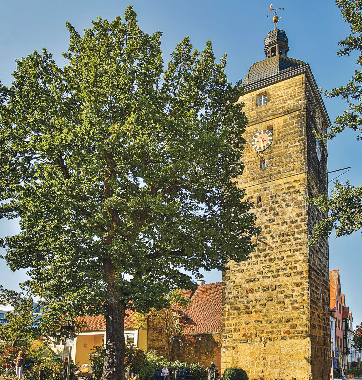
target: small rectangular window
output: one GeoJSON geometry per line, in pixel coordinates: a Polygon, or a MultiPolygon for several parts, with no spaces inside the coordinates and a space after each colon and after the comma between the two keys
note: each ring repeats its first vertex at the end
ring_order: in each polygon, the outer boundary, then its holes
{"type": "Polygon", "coordinates": [[[125,340],[126,344],[131,345],[137,345],[137,333],[135,332],[128,331],[124,333],[125,340]]]}
{"type": "Polygon", "coordinates": [[[267,96],[268,95],[264,94],[258,97],[258,106],[262,106],[267,104],[267,96]]]}
{"type": "Polygon", "coordinates": [[[265,159],[261,159],[260,162],[260,167],[261,169],[265,169],[266,165],[265,159]]]}

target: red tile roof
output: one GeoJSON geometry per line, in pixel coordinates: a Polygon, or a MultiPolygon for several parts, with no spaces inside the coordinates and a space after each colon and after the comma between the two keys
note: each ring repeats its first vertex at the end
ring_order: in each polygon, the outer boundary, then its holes
{"type": "MultiPolygon", "coordinates": [[[[83,317],[78,317],[77,320],[83,324],[85,325],[81,329],[82,332],[88,331],[92,331],[105,330],[106,328],[106,323],[105,318],[102,316],[104,315],[92,316],[87,315],[83,317]]],[[[125,321],[125,329],[134,329],[134,321],[135,311],[129,310],[127,308],[126,312],[125,321]]]]}
{"type": "Polygon", "coordinates": [[[349,307],[345,307],[344,305],[342,315],[343,320],[344,319],[348,319],[349,313],[349,307]]]}
{"type": "MultiPolygon", "coordinates": [[[[217,283],[205,284],[198,287],[194,292],[190,291],[184,291],[183,295],[187,297],[191,297],[191,303],[186,310],[180,310],[179,316],[185,321],[184,333],[189,334],[200,334],[220,332],[222,327],[222,282],[217,283]]],[[[79,322],[83,322],[85,326],[80,331],[94,331],[105,330],[106,326],[105,320],[102,315],[94,316],[85,315],[87,316],[77,318],[79,322]]],[[[134,329],[134,321],[135,311],[126,310],[125,329],[134,329]]]]}
{"type": "Polygon", "coordinates": [[[203,334],[208,333],[221,332],[222,326],[222,282],[205,284],[197,288],[191,297],[191,303],[185,311],[188,317],[187,323],[184,329],[184,333],[189,334],[203,334]]]}

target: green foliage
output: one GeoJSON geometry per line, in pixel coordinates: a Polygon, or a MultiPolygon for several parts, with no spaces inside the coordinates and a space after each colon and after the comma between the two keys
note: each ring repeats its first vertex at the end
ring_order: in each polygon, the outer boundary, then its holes
{"type": "Polygon", "coordinates": [[[42,370],[47,378],[61,379],[61,362],[49,348],[41,336],[38,316],[34,307],[33,299],[24,290],[19,293],[2,289],[1,287],[0,292],[0,301],[14,307],[13,311],[6,314],[7,323],[0,326],[0,346],[1,350],[0,361],[1,372],[5,372],[5,363],[9,362],[11,366],[10,374],[15,370],[13,364],[20,350],[24,352],[25,356],[25,364],[30,365],[31,369],[24,372],[25,379],[39,379],[39,370],[42,370]]]}
{"type": "MultiPolygon", "coordinates": [[[[172,54],[168,65],[164,67],[161,48],[161,33],[147,34],[140,29],[133,8],[129,5],[122,20],[121,16],[110,22],[98,18],[82,37],[69,22],[70,42],[64,67],[59,67],[48,51],[36,52],[18,61],[11,88],[0,86],[0,218],[20,218],[20,233],[1,242],[6,248],[5,259],[12,270],[27,267],[31,291],[43,300],[42,329],[51,334],[61,315],[120,314],[106,322],[122,320],[124,307],[130,302],[140,312],[147,312],[151,307],[160,308],[167,306],[168,300],[163,297],[174,289],[192,288],[193,282],[187,271],[198,277],[201,269],[222,269],[224,262],[244,260],[253,249],[251,238],[259,231],[254,226],[254,215],[249,213],[249,202],[243,201],[244,193],[233,180],[242,174],[241,154],[245,142],[242,136],[247,122],[241,104],[234,105],[241,93],[241,83],[233,85],[227,82],[224,56],[217,62],[209,41],[202,52],[194,49],[188,37],[179,43],[172,54]]],[[[117,358],[108,366],[110,373],[123,371],[116,364],[123,363],[123,324],[119,323],[106,332],[109,345],[118,349],[108,350],[106,357],[117,358]]]]}
{"type": "Polygon", "coordinates": [[[356,328],[355,332],[354,330],[353,342],[354,343],[352,343],[354,347],[357,351],[362,352],[362,327],[357,325],[356,328]]]}
{"type": "MultiPolygon", "coordinates": [[[[196,363],[182,362],[177,360],[175,361],[168,361],[165,357],[158,355],[153,351],[146,352],[146,357],[148,362],[153,369],[153,373],[156,370],[161,371],[165,364],[168,368],[173,374],[176,370],[182,370],[186,371],[192,375],[192,380],[205,380],[207,377],[207,370],[202,367],[200,363],[196,363]]],[[[143,380],[149,380],[148,378],[143,380]]]]}
{"type": "MultiPolygon", "coordinates": [[[[327,134],[326,138],[333,138],[348,127],[358,132],[357,139],[361,140],[362,124],[362,71],[361,67],[362,63],[362,0],[336,0],[336,4],[340,8],[343,18],[350,25],[351,33],[348,37],[338,43],[341,47],[337,54],[341,56],[349,56],[352,52],[356,51],[359,55],[357,59],[357,68],[351,79],[346,85],[335,88],[326,94],[328,97],[342,97],[346,102],[349,108],[342,114],[337,117],[334,124],[331,129],[327,134]]],[[[322,196],[310,201],[310,203],[316,205],[325,213],[326,217],[320,222],[316,224],[310,243],[313,244],[317,241],[319,237],[328,237],[334,228],[336,231],[336,236],[348,235],[355,231],[362,230],[362,186],[354,187],[348,183],[344,184],[337,182],[329,198],[322,196]]]]}
{"type": "Polygon", "coordinates": [[[16,347],[6,347],[2,352],[0,356],[0,364],[1,372],[5,374],[5,363],[8,362],[11,366],[9,374],[15,376],[15,372],[14,363],[18,353],[21,349],[25,354],[25,364],[30,366],[30,369],[24,370],[24,379],[37,380],[39,379],[39,370],[43,371],[45,378],[51,378],[57,380],[61,380],[62,364],[61,359],[55,355],[53,351],[49,349],[45,343],[40,341],[34,341],[27,349],[16,347]]]}
{"type": "Polygon", "coordinates": [[[359,367],[356,367],[352,368],[346,370],[346,375],[353,375],[353,377],[361,377],[362,373],[362,369],[359,367]]]}
{"type": "Polygon", "coordinates": [[[205,380],[207,377],[207,370],[200,365],[200,363],[191,363],[178,361],[174,361],[169,363],[168,367],[173,373],[177,370],[184,370],[188,372],[192,376],[191,379],[194,380],[205,380]]]}
{"type": "Polygon", "coordinates": [[[246,373],[243,369],[239,368],[228,368],[224,371],[223,380],[248,380],[248,377],[246,373]]]}
{"type": "Polygon", "coordinates": [[[62,362],[61,358],[57,357],[52,350],[51,351],[45,343],[40,343],[42,344],[33,345],[26,355],[26,363],[31,365],[31,369],[25,372],[25,378],[31,380],[39,380],[39,372],[42,371],[45,379],[62,380],[62,362]]]}
{"type": "Polygon", "coordinates": [[[337,182],[335,187],[328,198],[326,196],[322,196],[308,200],[310,203],[316,206],[324,213],[328,216],[318,223],[311,239],[310,240],[310,244],[314,244],[320,237],[324,237],[329,235],[334,228],[336,236],[341,236],[348,235],[362,228],[362,186],[355,188],[348,183],[344,184],[337,182]]]}
{"type": "Polygon", "coordinates": [[[90,361],[90,363],[94,380],[101,380],[103,372],[104,361],[105,357],[105,348],[102,346],[97,346],[93,348],[94,352],[89,355],[90,361]]]}
{"type": "Polygon", "coordinates": [[[243,167],[240,161],[244,141],[242,135],[247,121],[239,105],[234,105],[241,92],[241,84],[233,86],[226,81],[225,56],[217,64],[209,41],[202,52],[194,50],[188,37],[178,44],[165,70],[163,66],[159,33],[148,35],[139,29],[134,11],[129,6],[123,22],[120,17],[111,22],[99,18],[81,37],[69,23],[70,45],[65,55],[68,61],[66,67],[60,68],[47,51],[36,52],[19,61],[12,86],[4,91],[4,101],[0,108],[0,217],[20,218],[20,234],[5,239],[6,259],[11,269],[28,268],[32,291],[46,300],[45,314],[70,312],[85,313],[104,312],[103,305],[106,298],[105,263],[109,260],[124,302],[132,300],[138,311],[165,304],[163,296],[175,288],[191,287],[191,279],[180,268],[196,273],[201,269],[221,269],[228,259],[243,260],[253,248],[250,238],[255,232],[253,225],[254,216],[247,213],[249,204],[241,201],[243,193],[231,179],[241,174],[243,167]]]}
{"type": "Polygon", "coordinates": [[[156,370],[162,370],[162,369],[166,363],[167,366],[169,366],[169,361],[164,357],[160,355],[159,355],[154,351],[148,351],[146,354],[147,361],[151,363],[155,371],[156,370]]]}
{"type": "MultiPolygon", "coordinates": [[[[125,359],[125,368],[129,369],[130,373],[134,374],[138,379],[143,380],[148,380],[152,379],[155,369],[158,365],[158,360],[161,358],[152,353],[146,354],[141,350],[131,345],[126,346],[125,359]]],[[[94,352],[90,354],[90,362],[93,372],[93,376],[95,380],[101,380],[103,372],[104,361],[105,357],[105,349],[103,346],[95,347],[94,352]]],[[[165,360],[162,357],[161,360],[165,360]]]]}
{"type": "MultiPolygon", "coordinates": [[[[333,138],[340,132],[347,128],[350,128],[356,131],[362,132],[362,120],[361,116],[362,108],[361,102],[362,88],[362,70],[357,68],[354,75],[349,82],[345,86],[341,86],[330,91],[327,95],[331,97],[342,97],[347,103],[349,107],[342,115],[338,116],[333,127],[328,136],[333,138]]],[[[350,25],[351,33],[348,37],[338,43],[341,47],[337,54],[341,56],[349,55],[356,50],[359,55],[357,62],[359,68],[362,64],[362,53],[361,55],[362,39],[361,35],[362,29],[362,4],[361,0],[336,0],[336,4],[341,10],[343,18],[350,25]]]]}
{"type": "Polygon", "coordinates": [[[35,313],[33,299],[29,294],[23,292],[19,293],[12,291],[7,291],[0,286],[0,302],[3,304],[8,304],[14,308],[13,312],[6,313],[7,324],[0,325],[0,348],[2,349],[10,347],[17,347],[19,352],[19,350],[28,351],[31,346],[33,341],[39,339],[41,335],[40,334],[39,322],[37,314],[35,313]]]}
{"type": "Polygon", "coordinates": [[[14,364],[19,351],[22,349],[19,349],[21,348],[8,346],[3,348],[0,357],[0,365],[1,373],[5,373],[5,364],[8,363],[10,364],[10,368],[7,375],[11,376],[16,377],[14,364]]]}
{"type": "Polygon", "coordinates": [[[147,355],[142,350],[137,348],[132,345],[128,345],[126,349],[126,354],[125,367],[128,367],[131,373],[141,380],[148,380],[152,379],[155,369],[154,364],[148,360],[147,355]]]}

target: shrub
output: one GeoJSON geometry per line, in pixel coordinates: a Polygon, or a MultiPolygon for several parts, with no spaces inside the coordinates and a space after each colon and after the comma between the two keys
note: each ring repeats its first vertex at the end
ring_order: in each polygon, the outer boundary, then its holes
{"type": "MultiPolygon", "coordinates": [[[[170,372],[172,373],[177,370],[184,370],[191,374],[191,380],[207,380],[207,371],[198,363],[192,363],[176,361],[170,362],[162,356],[158,355],[153,351],[145,353],[140,349],[133,346],[128,346],[126,349],[126,353],[125,368],[129,367],[132,374],[139,380],[151,380],[156,370],[157,371],[161,371],[165,364],[166,364],[170,372]]],[[[90,354],[90,359],[93,372],[93,378],[96,380],[101,380],[103,370],[104,356],[104,347],[97,347],[94,353],[90,354]]]]}
{"type": "Polygon", "coordinates": [[[243,369],[239,368],[229,368],[227,369],[226,369],[223,376],[223,380],[248,380],[248,377],[246,373],[243,369]]]}
{"type": "Polygon", "coordinates": [[[146,354],[147,361],[152,365],[154,370],[162,370],[165,364],[169,367],[169,361],[165,358],[163,356],[159,355],[154,351],[148,351],[146,354]]]}
{"type": "Polygon", "coordinates": [[[188,372],[191,376],[191,380],[206,380],[207,376],[207,371],[199,364],[201,363],[193,363],[177,361],[173,361],[175,362],[170,362],[168,365],[169,370],[173,373],[178,370],[183,370],[188,372]]]}
{"type": "Polygon", "coordinates": [[[101,380],[103,372],[104,361],[105,355],[105,348],[102,346],[97,346],[92,349],[95,351],[90,354],[89,354],[91,369],[92,367],[92,374],[94,379],[97,380],[101,380]]]}
{"type": "Polygon", "coordinates": [[[352,376],[357,377],[361,376],[362,373],[361,368],[357,367],[353,367],[355,368],[347,369],[346,371],[346,375],[354,375],[352,376]]]}
{"type": "Polygon", "coordinates": [[[49,349],[45,343],[38,343],[35,341],[32,346],[27,349],[16,347],[6,347],[0,356],[0,368],[4,371],[5,362],[9,362],[11,366],[8,375],[11,379],[15,374],[15,369],[14,364],[17,354],[21,349],[25,354],[24,379],[31,380],[39,380],[39,371],[42,371],[44,378],[51,378],[55,380],[60,380],[62,371],[62,360],[54,354],[54,352],[49,349]]]}
{"type": "Polygon", "coordinates": [[[62,376],[62,359],[54,354],[54,352],[50,350],[46,344],[42,343],[38,344],[34,344],[27,352],[25,358],[25,362],[29,367],[28,371],[24,371],[24,379],[31,380],[38,380],[40,372],[41,370],[43,378],[48,379],[61,380],[62,376]]]}
{"type": "MultiPolygon", "coordinates": [[[[153,376],[155,369],[162,363],[167,363],[163,357],[158,356],[152,352],[145,354],[142,350],[131,345],[126,347],[125,358],[125,368],[130,367],[130,372],[140,380],[151,380],[153,376]]],[[[102,345],[94,348],[94,352],[90,354],[90,361],[93,373],[93,378],[96,380],[101,380],[103,372],[103,368],[105,355],[105,349],[102,345]]],[[[161,369],[164,365],[162,364],[161,369]]]]}
{"type": "Polygon", "coordinates": [[[10,368],[8,374],[9,377],[15,377],[15,370],[14,363],[18,354],[18,352],[22,349],[18,347],[11,347],[7,347],[6,346],[0,356],[0,363],[1,373],[5,373],[5,364],[6,362],[10,363],[10,368]]]}
{"type": "Polygon", "coordinates": [[[132,345],[126,347],[126,356],[125,367],[129,367],[132,374],[136,375],[137,378],[141,380],[148,380],[152,379],[155,369],[154,364],[147,359],[147,355],[141,350],[132,345]]]}

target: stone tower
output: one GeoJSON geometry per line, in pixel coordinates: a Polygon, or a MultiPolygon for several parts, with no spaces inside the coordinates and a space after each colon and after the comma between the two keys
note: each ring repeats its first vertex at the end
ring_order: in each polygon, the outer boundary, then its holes
{"type": "Polygon", "coordinates": [[[301,61],[287,57],[288,49],[288,39],[284,30],[274,29],[264,38],[266,59],[252,65],[244,81],[244,93],[238,101],[243,103],[248,122],[245,134],[246,143],[243,158],[245,169],[243,175],[237,179],[247,196],[253,203],[258,225],[263,229],[257,240],[257,248],[248,260],[240,263],[230,262],[223,276],[223,326],[222,371],[229,367],[240,367],[246,371],[250,380],[258,379],[273,380],[311,379],[320,380],[329,378],[330,369],[329,304],[329,253],[327,240],[320,240],[313,248],[306,245],[313,225],[321,216],[320,211],[308,204],[306,197],[327,193],[327,156],[326,145],[318,136],[323,135],[330,122],[309,65],[301,61]]]}

